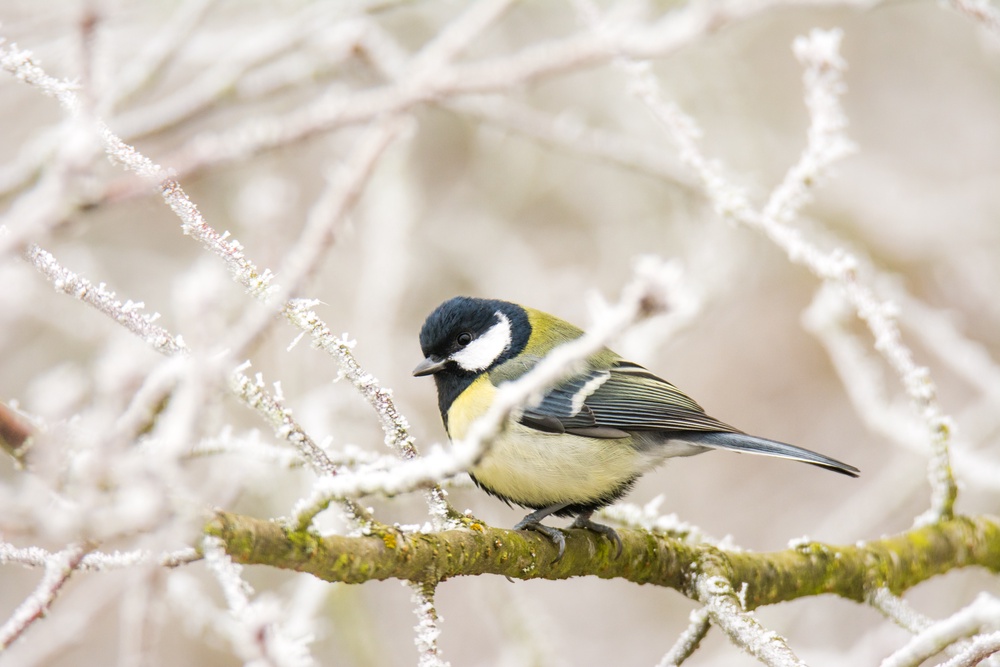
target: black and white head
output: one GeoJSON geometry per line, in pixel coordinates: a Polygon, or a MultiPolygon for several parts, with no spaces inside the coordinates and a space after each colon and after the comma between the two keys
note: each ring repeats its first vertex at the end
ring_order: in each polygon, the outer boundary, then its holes
{"type": "Polygon", "coordinates": [[[425,358],[413,371],[413,375],[448,374],[469,377],[478,375],[515,356],[523,350],[530,334],[530,325],[524,308],[510,302],[466,297],[455,297],[439,305],[427,318],[420,333],[420,345],[425,358]]]}

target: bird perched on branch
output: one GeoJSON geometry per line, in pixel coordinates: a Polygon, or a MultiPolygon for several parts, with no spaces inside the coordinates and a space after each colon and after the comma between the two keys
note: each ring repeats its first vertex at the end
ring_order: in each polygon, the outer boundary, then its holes
{"type": "MultiPolygon", "coordinates": [[[[562,381],[543,394],[541,399],[514,412],[481,460],[469,471],[477,486],[502,500],[535,510],[514,526],[515,530],[530,529],[542,533],[556,545],[560,558],[566,546],[562,531],[539,523],[548,515],[576,517],[571,527],[593,531],[609,538],[621,553],[621,540],[613,528],[591,521],[592,512],[627,494],[639,476],[671,457],[695,455],[718,448],[801,461],[856,478],[858,468],[806,449],[744,433],[712,417],[675,386],[605,348],[586,359],[585,370],[562,381]]],[[[488,410],[499,385],[527,374],[551,349],[584,335],[580,329],[549,314],[505,301],[455,296],[430,313],[419,335],[424,360],[412,371],[415,376],[434,375],[442,418],[450,440],[464,439],[471,424],[488,410]]]]}

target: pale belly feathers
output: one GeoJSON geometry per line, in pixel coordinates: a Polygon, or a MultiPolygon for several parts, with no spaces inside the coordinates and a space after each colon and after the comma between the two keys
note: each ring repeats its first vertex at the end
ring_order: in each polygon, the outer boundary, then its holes
{"type": "MultiPolygon", "coordinates": [[[[546,506],[565,502],[584,503],[603,497],[670,457],[693,455],[706,450],[701,447],[677,441],[651,442],[648,437],[637,443],[632,437],[617,439],[604,439],[543,432],[523,425],[511,419],[481,462],[470,471],[482,486],[519,504],[530,506],[546,506]]],[[[484,375],[458,398],[449,411],[449,436],[456,440],[463,438],[474,419],[482,414],[490,403],[496,390],[484,375]]]]}
{"type": "Polygon", "coordinates": [[[651,457],[633,447],[627,439],[596,439],[577,436],[546,433],[512,422],[494,442],[485,458],[470,471],[483,486],[520,504],[543,506],[565,502],[584,503],[606,495],[656,464],[661,457],[651,457]]]}

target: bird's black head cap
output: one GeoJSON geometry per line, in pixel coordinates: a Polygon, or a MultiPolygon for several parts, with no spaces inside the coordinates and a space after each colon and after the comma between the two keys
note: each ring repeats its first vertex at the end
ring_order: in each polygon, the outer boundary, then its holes
{"type": "Polygon", "coordinates": [[[420,333],[420,343],[425,359],[414,371],[415,375],[434,375],[438,391],[440,410],[447,424],[447,411],[456,397],[470,385],[479,375],[516,356],[524,350],[531,333],[531,328],[526,311],[518,305],[505,301],[458,296],[442,303],[427,318],[420,333]]]}
{"type": "MultiPolygon", "coordinates": [[[[458,296],[443,302],[428,316],[422,327],[419,338],[422,352],[425,357],[433,357],[444,360],[449,358],[468,344],[462,334],[468,334],[475,340],[488,333],[504,317],[510,325],[510,341],[505,350],[493,361],[493,366],[521,353],[527,343],[531,330],[526,311],[516,304],[500,300],[458,296]]],[[[471,372],[455,364],[449,364],[449,370],[471,372]]]]}

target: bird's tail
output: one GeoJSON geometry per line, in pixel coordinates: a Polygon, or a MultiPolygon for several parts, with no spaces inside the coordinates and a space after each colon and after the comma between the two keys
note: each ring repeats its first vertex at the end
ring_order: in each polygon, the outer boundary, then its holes
{"type": "Polygon", "coordinates": [[[858,477],[860,471],[853,466],[810,450],[776,441],[735,432],[688,432],[683,434],[671,433],[670,438],[684,440],[706,447],[771,456],[799,461],[817,466],[853,477],[858,477]]]}

